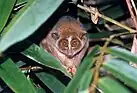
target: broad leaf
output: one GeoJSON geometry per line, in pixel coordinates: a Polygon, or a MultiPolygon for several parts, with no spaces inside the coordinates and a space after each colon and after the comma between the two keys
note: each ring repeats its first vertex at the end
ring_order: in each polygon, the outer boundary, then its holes
{"type": "Polygon", "coordinates": [[[34,87],[30,81],[31,80],[27,80],[27,79],[24,74],[23,74],[19,68],[18,69],[15,63],[14,65],[14,62],[10,59],[4,59],[6,60],[1,60],[0,63],[1,61],[0,70],[0,79],[1,77],[3,81],[4,79],[4,81],[12,90],[13,91],[16,93],[37,93],[34,87]]]}
{"type": "Polygon", "coordinates": [[[107,52],[111,54],[121,58],[127,61],[131,61],[137,63],[137,55],[134,53],[132,53],[129,51],[128,50],[116,47],[114,47],[112,48],[106,49],[106,53],[107,52]]]}
{"type": "Polygon", "coordinates": [[[102,93],[131,93],[126,87],[117,81],[109,77],[104,77],[100,79],[99,78],[98,87],[99,85],[98,91],[100,91],[102,93]]]}
{"type": "Polygon", "coordinates": [[[65,75],[69,76],[69,75],[66,70],[61,64],[59,61],[58,61],[52,56],[47,52],[43,51],[45,50],[43,49],[38,46],[34,44],[29,47],[29,48],[22,52],[22,54],[31,59],[37,62],[38,63],[46,66],[60,71],[64,73],[65,75]]]}
{"type": "Polygon", "coordinates": [[[48,93],[42,88],[37,88],[37,93],[48,93]]]}
{"type": "Polygon", "coordinates": [[[19,11],[17,15],[16,15],[8,26],[5,30],[3,34],[2,33],[2,38],[0,42],[0,52],[3,52],[4,51],[12,45],[26,38],[32,34],[46,21],[59,6],[63,1],[64,0],[30,0],[32,1],[28,3],[24,8],[19,11]]]}
{"type": "Polygon", "coordinates": [[[126,85],[131,87],[137,90],[137,86],[136,88],[137,82],[137,78],[136,80],[137,74],[137,69],[129,65],[128,62],[126,62],[121,60],[115,59],[111,59],[113,60],[109,60],[109,61],[104,63],[103,66],[103,67],[109,71],[117,78],[124,82],[125,85],[126,83],[126,85]]]}
{"type": "Polygon", "coordinates": [[[0,33],[2,31],[5,25],[6,24],[9,17],[13,8],[16,1],[17,0],[0,0],[0,33]]]}
{"type": "Polygon", "coordinates": [[[91,39],[96,39],[108,37],[113,34],[115,33],[109,32],[99,32],[97,33],[88,34],[88,37],[91,39]]]}
{"type": "Polygon", "coordinates": [[[89,70],[85,72],[80,82],[79,92],[77,93],[89,93],[88,88],[91,82],[92,78],[92,74],[91,70],[89,70]]]}
{"type": "Polygon", "coordinates": [[[17,0],[16,6],[17,5],[27,2],[29,0],[17,0]]]}
{"type": "Polygon", "coordinates": [[[54,93],[63,93],[64,89],[65,89],[65,85],[62,83],[57,79],[55,79],[57,78],[45,72],[39,72],[41,73],[36,73],[36,75],[48,88],[54,93]]]}

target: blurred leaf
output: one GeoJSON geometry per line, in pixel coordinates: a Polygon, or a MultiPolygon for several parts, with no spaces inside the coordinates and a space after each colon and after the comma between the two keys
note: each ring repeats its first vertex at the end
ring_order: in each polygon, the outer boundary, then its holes
{"type": "MultiPolygon", "coordinates": [[[[113,60],[109,60],[109,61],[104,63],[103,66],[104,68],[111,72],[114,76],[118,78],[122,81],[125,83],[123,84],[127,84],[126,85],[131,87],[137,90],[137,86],[136,88],[137,82],[137,78],[136,80],[137,74],[137,69],[131,66],[126,62],[121,60],[115,59],[111,59],[113,60]]],[[[125,92],[120,92],[123,93],[125,92]]]]}
{"type": "MultiPolygon", "coordinates": [[[[124,15],[124,11],[122,9],[120,5],[115,6],[109,7],[105,9],[100,9],[102,10],[101,13],[102,11],[104,15],[109,17],[113,19],[116,19],[124,15]]],[[[106,20],[100,19],[101,20],[97,23],[100,24],[104,24],[104,21],[106,20]]],[[[104,7],[106,7],[105,5],[104,7]]]]}
{"type": "Polygon", "coordinates": [[[111,32],[100,32],[96,33],[88,34],[88,37],[91,39],[95,39],[98,38],[96,39],[100,38],[104,38],[108,37],[114,33],[111,32]]]}
{"type": "Polygon", "coordinates": [[[102,30],[102,32],[94,33],[88,33],[88,37],[91,39],[95,39],[104,38],[110,37],[108,36],[116,34],[126,32],[128,31],[124,29],[116,29],[118,30],[114,30],[110,32],[111,31],[108,31],[102,30]]]}
{"type": "Polygon", "coordinates": [[[124,15],[124,13],[120,5],[116,5],[118,6],[114,6],[110,8],[108,8],[102,11],[104,15],[105,15],[114,19],[116,19],[124,15]],[[113,13],[113,11],[114,11],[114,12],[113,13]]]}
{"type": "Polygon", "coordinates": [[[6,24],[9,17],[13,8],[16,1],[17,0],[1,0],[0,3],[0,32],[1,32],[6,24]]]}
{"type": "Polygon", "coordinates": [[[132,53],[129,51],[128,50],[116,47],[112,47],[114,48],[110,48],[106,49],[106,53],[107,52],[111,54],[119,57],[127,61],[131,61],[137,63],[137,55],[133,53],[132,53]]]}
{"type": "Polygon", "coordinates": [[[17,5],[27,2],[29,0],[17,0],[16,6],[17,5]]]}
{"type": "Polygon", "coordinates": [[[18,69],[15,63],[14,65],[14,62],[10,59],[4,59],[6,60],[1,60],[0,71],[0,76],[5,83],[16,93],[37,93],[34,87],[30,81],[28,80],[27,79],[24,74],[23,74],[19,68],[18,69]]]}
{"type": "Polygon", "coordinates": [[[13,14],[11,18],[13,18],[21,8],[22,8],[27,4],[29,0],[17,0],[16,4],[14,8],[14,9],[16,13],[13,14]]]}
{"type": "Polygon", "coordinates": [[[82,62],[83,63],[79,66],[75,75],[69,83],[67,87],[65,89],[64,93],[76,93],[78,87],[82,78],[83,78],[84,74],[85,72],[86,74],[86,71],[92,67],[93,63],[93,57],[95,53],[96,53],[99,48],[99,46],[95,46],[90,53],[86,56],[82,62]]]}
{"type": "Polygon", "coordinates": [[[117,44],[123,46],[124,46],[124,44],[121,40],[114,38],[116,39],[111,40],[112,43],[117,44]]]}
{"type": "Polygon", "coordinates": [[[75,4],[77,4],[78,0],[73,0],[71,1],[75,4]]]}
{"type": "Polygon", "coordinates": [[[46,93],[46,91],[42,88],[37,88],[37,93],[46,93]]]}
{"type": "Polygon", "coordinates": [[[80,16],[81,17],[89,20],[89,16],[88,16],[87,12],[84,11],[80,9],[78,9],[78,16],[80,16]]]}
{"type": "Polygon", "coordinates": [[[17,63],[16,61],[16,65],[19,67],[20,67],[27,64],[22,61],[18,61],[17,63]]]}
{"type": "Polygon", "coordinates": [[[91,70],[87,70],[84,74],[80,82],[79,92],[77,93],[89,93],[88,90],[89,85],[90,85],[92,78],[92,74],[91,70]]]}
{"type": "Polygon", "coordinates": [[[57,78],[49,74],[44,72],[39,72],[41,73],[36,73],[36,75],[48,88],[54,93],[63,93],[64,90],[66,86],[57,79],[55,79],[57,78]]]}
{"type": "Polygon", "coordinates": [[[41,48],[38,46],[34,44],[29,47],[29,48],[22,52],[22,54],[31,59],[37,62],[38,63],[46,66],[60,71],[64,73],[65,75],[70,76],[67,72],[65,68],[63,67],[59,61],[58,61],[52,56],[47,52],[45,52],[43,48],[41,48]]]}
{"type": "Polygon", "coordinates": [[[98,84],[99,88],[99,91],[102,91],[99,93],[131,93],[127,88],[120,83],[113,79],[109,77],[104,77],[100,79],[99,80],[98,84]]]}
{"type": "Polygon", "coordinates": [[[2,33],[2,38],[0,42],[0,52],[2,52],[6,50],[7,48],[16,43],[26,38],[35,32],[54,12],[64,0],[31,0],[31,2],[27,4],[24,8],[19,11],[17,15],[16,15],[8,26],[5,30],[3,34],[2,33]]]}

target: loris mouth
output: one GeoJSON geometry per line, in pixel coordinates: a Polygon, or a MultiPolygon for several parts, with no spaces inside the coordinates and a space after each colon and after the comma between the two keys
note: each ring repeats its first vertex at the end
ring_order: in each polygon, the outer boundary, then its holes
{"type": "Polygon", "coordinates": [[[73,58],[75,56],[71,54],[69,56],[69,54],[65,55],[69,58],[73,58]]]}

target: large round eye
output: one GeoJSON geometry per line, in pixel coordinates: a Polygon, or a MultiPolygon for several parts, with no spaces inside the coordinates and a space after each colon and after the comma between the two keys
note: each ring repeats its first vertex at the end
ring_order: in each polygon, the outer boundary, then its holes
{"type": "Polygon", "coordinates": [[[60,47],[63,51],[64,50],[68,49],[68,40],[66,39],[62,39],[58,42],[59,45],[59,49],[60,47]]]}
{"type": "Polygon", "coordinates": [[[76,38],[73,38],[71,41],[71,47],[75,49],[78,49],[81,45],[80,40],[76,38]]]}

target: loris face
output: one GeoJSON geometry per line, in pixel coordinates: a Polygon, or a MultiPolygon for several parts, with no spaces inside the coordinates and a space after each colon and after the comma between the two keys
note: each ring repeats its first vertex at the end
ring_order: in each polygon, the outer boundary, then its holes
{"type": "Polygon", "coordinates": [[[63,31],[59,33],[52,33],[52,37],[55,39],[56,39],[55,45],[60,52],[64,54],[69,58],[71,58],[76,55],[76,54],[82,50],[82,47],[83,49],[86,42],[85,43],[86,39],[87,41],[86,34],[85,32],[78,32],[74,30],[76,29],[69,28],[68,29],[64,29],[67,31],[63,31]]]}

